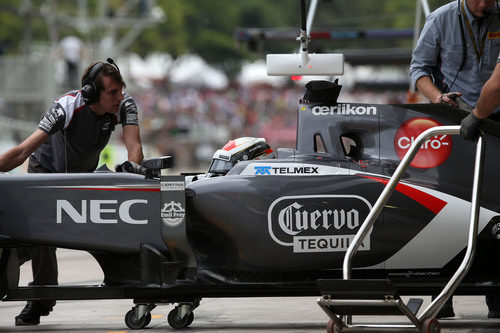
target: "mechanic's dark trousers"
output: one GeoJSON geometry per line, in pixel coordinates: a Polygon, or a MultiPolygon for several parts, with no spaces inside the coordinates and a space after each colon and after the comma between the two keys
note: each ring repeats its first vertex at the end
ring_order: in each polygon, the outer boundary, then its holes
{"type": "Polygon", "coordinates": [[[500,316],[500,295],[496,294],[489,294],[491,295],[486,295],[486,303],[490,312],[492,312],[496,313],[497,316],[500,316]]]}
{"type": "MultiPolygon", "coordinates": [[[[56,247],[44,247],[38,247],[18,249],[20,265],[21,264],[31,259],[33,275],[33,281],[28,284],[31,285],[58,285],[58,271],[56,253],[56,247]]],[[[56,304],[56,300],[40,300],[42,301],[35,301],[44,307],[51,308],[56,304]]]]}

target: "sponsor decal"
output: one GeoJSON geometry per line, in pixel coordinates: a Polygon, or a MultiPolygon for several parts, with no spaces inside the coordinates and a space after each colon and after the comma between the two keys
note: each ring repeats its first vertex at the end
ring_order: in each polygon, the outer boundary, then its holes
{"type": "Polygon", "coordinates": [[[351,104],[339,104],[336,106],[316,106],[312,108],[312,113],[315,115],[377,115],[377,107],[373,106],[351,106],[351,104]]]}
{"type": "Polygon", "coordinates": [[[185,210],[180,202],[171,201],[165,204],[161,210],[161,218],[166,224],[171,226],[175,226],[179,224],[184,220],[185,214],[185,210]]]}
{"type": "Polygon", "coordinates": [[[161,186],[160,190],[163,191],[184,191],[185,187],[184,181],[170,181],[166,182],[161,182],[161,186]]]}
{"type": "Polygon", "coordinates": [[[64,111],[61,105],[57,104],[47,111],[47,112],[43,117],[40,122],[39,125],[42,129],[48,132],[50,132],[57,123],[58,120],[62,117],[64,117],[64,111]]]}
{"type": "Polygon", "coordinates": [[[129,224],[147,224],[149,220],[140,220],[132,218],[130,212],[132,205],[143,204],[148,204],[148,200],[138,199],[134,199],[130,200],[127,200],[120,203],[116,200],[82,200],[80,204],[75,206],[70,202],[66,200],[57,200],[56,207],[56,223],[62,223],[68,219],[63,217],[68,217],[72,222],[79,223],[87,223],[89,222],[99,224],[117,224],[119,220],[129,224]]]}
{"type": "Polygon", "coordinates": [[[256,166],[254,167],[256,171],[255,174],[258,175],[271,175],[271,166],[256,166]]]}
{"type": "Polygon", "coordinates": [[[256,163],[252,163],[247,165],[241,174],[244,175],[269,175],[292,176],[305,176],[332,175],[349,174],[349,170],[344,168],[321,165],[294,163],[274,163],[270,164],[256,163]]]}
{"type": "Polygon", "coordinates": [[[308,166],[304,167],[283,167],[263,166],[255,166],[255,171],[256,169],[255,175],[263,174],[261,175],[282,174],[319,174],[318,169],[319,167],[308,166]]]}
{"type": "MultiPolygon", "coordinates": [[[[288,196],[279,198],[273,202],[268,211],[268,227],[269,233],[273,240],[280,245],[292,247],[294,253],[321,252],[343,252],[347,250],[371,208],[370,203],[363,197],[352,195],[311,195],[307,196],[288,196]]],[[[365,251],[370,250],[371,229],[360,246],[359,251],[365,251]]]]}
{"type": "Polygon", "coordinates": [[[500,31],[496,32],[488,32],[488,39],[496,39],[500,38],[500,31]]]}
{"type": "Polygon", "coordinates": [[[102,127],[101,129],[102,131],[106,131],[110,129],[112,124],[112,121],[110,117],[106,117],[103,121],[102,123],[102,127]]]}
{"type": "Polygon", "coordinates": [[[407,278],[414,277],[428,277],[439,276],[440,274],[440,272],[434,272],[430,271],[424,272],[418,271],[414,271],[408,270],[410,271],[403,272],[389,273],[389,276],[398,277],[403,277],[407,278]]]}
{"type": "MultiPolygon", "coordinates": [[[[451,153],[452,147],[452,138],[448,135],[436,135],[423,143],[419,151],[413,160],[410,165],[416,168],[426,169],[436,167],[440,165],[446,161],[451,153]]],[[[403,159],[410,146],[421,133],[430,128],[443,125],[439,122],[429,118],[414,118],[408,120],[401,125],[396,134],[394,141],[394,145],[395,151],[399,159],[403,159]]]]}

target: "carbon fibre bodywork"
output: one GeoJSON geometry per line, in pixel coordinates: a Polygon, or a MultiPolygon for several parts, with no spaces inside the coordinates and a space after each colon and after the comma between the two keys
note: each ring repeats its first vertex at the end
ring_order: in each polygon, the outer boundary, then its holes
{"type": "MultiPolygon", "coordinates": [[[[0,175],[0,222],[2,295],[5,300],[34,298],[32,294],[21,294],[15,283],[15,248],[30,245],[47,245],[88,251],[97,259],[105,274],[104,285],[95,290],[92,298],[144,298],[177,301],[187,298],[218,296],[319,295],[315,282],[319,278],[339,278],[346,249],[412,140],[425,126],[456,125],[465,116],[465,112],[443,105],[373,105],[349,103],[327,106],[316,103],[300,103],[298,111],[297,146],[295,150],[279,149],[277,159],[239,162],[226,176],[189,181],[184,191],[183,176],[146,180],[143,176],[123,173],[0,175]]],[[[440,137],[429,141],[394,192],[354,259],[354,277],[389,277],[404,294],[433,293],[445,283],[461,260],[466,243],[474,145],[458,137],[440,137]]],[[[500,231],[497,166],[500,159],[498,152],[500,127],[494,120],[485,124],[486,140],[485,181],[483,185],[479,244],[475,264],[457,293],[476,294],[498,292],[500,277],[494,260],[500,253],[500,231]]],[[[54,291],[52,298],[81,298],[78,293],[68,297],[54,291]]]]}

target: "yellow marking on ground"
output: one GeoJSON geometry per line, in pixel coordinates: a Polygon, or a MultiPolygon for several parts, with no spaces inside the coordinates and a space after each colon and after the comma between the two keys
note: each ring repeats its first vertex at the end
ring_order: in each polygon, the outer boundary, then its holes
{"type": "Polygon", "coordinates": [[[164,316],[162,315],[153,315],[150,317],[155,318],[161,318],[164,316]]]}

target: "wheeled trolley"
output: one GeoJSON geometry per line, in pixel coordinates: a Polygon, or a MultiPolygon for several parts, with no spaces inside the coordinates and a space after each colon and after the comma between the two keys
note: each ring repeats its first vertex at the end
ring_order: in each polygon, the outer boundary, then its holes
{"type": "Polygon", "coordinates": [[[351,279],[351,265],[353,256],[356,252],[382,210],[389,197],[397,185],[408,166],[426,140],[436,135],[456,135],[460,133],[460,126],[437,126],[429,129],[420,134],[413,143],[384,189],[354,238],[345,255],[343,265],[343,280],[328,279],[324,280],[318,280],[318,285],[323,297],[317,300],[319,305],[331,319],[327,327],[327,332],[354,332],[377,331],[415,332],[436,333],[440,332],[440,326],[435,317],[446,301],[451,296],[471,267],[474,257],[476,246],[482,177],[484,152],[483,137],[479,138],[476,150],[472,198],[467,249],[465,256],[460,266],[441,292],[421,314],[417,315],[418,310],[422,302],[415,299],[410,300],[409,304],[405,305],[390,280],[383,280],[351,279]],[[351,315],[404,315],[411,321],[410,325],[353,325],[351,315]]]}

